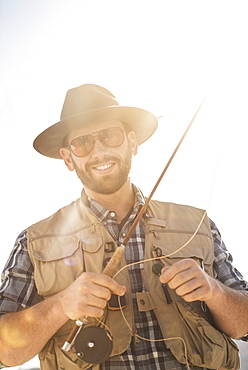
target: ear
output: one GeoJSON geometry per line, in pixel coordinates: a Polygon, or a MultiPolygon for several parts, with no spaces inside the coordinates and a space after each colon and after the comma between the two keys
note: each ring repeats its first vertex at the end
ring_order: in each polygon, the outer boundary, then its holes
{"type": "Polygon", "coordinates": [[[74,170],[74,166],[71,156],[71,154],[68,148],[66,148],[62,147],[60,150],[60,154],[63,159],[65,164],[70,171],[73,171],[74,170]]]}
{"type": "Polygon", "coordinates": [[[131,147],[133,156],[134,155],[136,155],[138,150],[138,141],[137,141],[135,133],[132,131],[130,131],[127,136],[129,140],[131,147]]]}

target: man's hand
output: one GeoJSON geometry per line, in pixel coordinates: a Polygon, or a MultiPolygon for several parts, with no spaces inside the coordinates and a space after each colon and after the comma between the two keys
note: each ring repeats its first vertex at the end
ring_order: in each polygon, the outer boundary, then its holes
{"type": "Polygon", "coordinates": [[[215,285],[215,280],[205,273],[205,271],[192,259],[184,259],[174,264],[170,267],[166,266],[162,269],[160,279],[161,283],[167,283],[170,288],[175,290],[178,295],[182,297],[185,301],[190,302],[198,300],[203,301],[208,301],[213,296],[213,292],[215,285]]]}
{"type": "Polygon", "coordinates": [[[202,268],[192,259],[185,259],[175,263],[175,264],[170,267],[166,266],[162,269],[160,279],[161,283],[167,283],[170,288],[175,290],[177,294],[183,298],[186,302],[190,302],[198,300],[205,301],[212,314],[216,324],[219,329],[228,335],[233,338],[239,338],[245,335],[248,331],[248,319],[247,315],[248,309],[248,295],[241,291],[230,288],[206,274],[202,268]]]}
{"type": "Polygon", "coordinates": [[[103,311],[112,293],[119,295],[124,295],[126,288],[120,285],[114,280],[106,275],[90,273],[84,273],[64,290],[27,309],[7,314],[0,318],[0,338],[1,360],[5,365],[12,366],[20,365],[34,357],[40,351],[57,330],[68,321],[68,318],[75,320],[84,316],[99,317],[103,315],[103,311]]]}
{"type": "Polygon", "coordinates": [[[59,296],[63,310],[67,317],[73,320],[76,320],[84,316],[95,317],[101,317],[103,314],[108,301],[111,297],[111,293],[121,296],[125,294],[126,288],[120,285],[113,279],[103,274],[99,274],[88,272],[86,272],[81,275],[67,288],[59,294],[59,296]]]}

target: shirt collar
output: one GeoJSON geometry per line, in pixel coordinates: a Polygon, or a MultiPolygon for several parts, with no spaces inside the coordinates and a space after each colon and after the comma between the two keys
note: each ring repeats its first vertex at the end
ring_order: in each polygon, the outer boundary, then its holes
{"type": "MultiPolygon", "coordinates": [[[[100,204],[94,200],[88,197],[89,205],[90,208],[98,218],[101,222],[103,222],[110,218],[113,220],[115,218],[113,215],[113,210],[111,210],[107,209],[100,204]]],[[[136,215],[145,202],[144,196],[143,195],[141,191],[136,186],[132,184],[133,189],[135,198],[135,201],[132,213],[136,215]]],[[[147,216],[146,213],[145,216],[147,216]]]]}

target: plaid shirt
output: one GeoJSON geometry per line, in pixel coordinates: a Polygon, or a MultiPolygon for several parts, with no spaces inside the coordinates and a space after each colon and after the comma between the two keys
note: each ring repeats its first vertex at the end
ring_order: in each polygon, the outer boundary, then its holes
{"type": "MultiPolygon", "coordinates": [[[[134,337],[129,348],[122,355],[109,358],[105,363],[100,365],[102,370],[137,369],[144,370],[148,369],[157,370],[163,370],[168,369],[179,370],[186,369],[185,365],[180,364],[166,347],[165,341],[158,342],[153,340],[163,338],[161,331],[153,311],[143,312],[139,312],[137,306],[135,293],[143,291],[144,289],[141,273],[143,267],[142,263],[129,267],[129,272],[131,281],[133,301],[135,324],[138,334],[143,337],[152,341],[140,340],[134,337]]],[[[13,250],[6,265],[2,275],[2,285],[0,291],[0,315],[10,312],[14,312],[31,306],[41,301],[43,298],[37,294],[33,272],[33,266],[30,260],[27,249],[27,239],[26,230],[21,233],[17,239],[13,250]]],[[[248,291],[248,284],[244,280],[242,276],[232,265],[232,257],[228,252],[214,223],[210,220],[211,229],[213,234],[215,251],[214,273],[215,277],[226,285],[232,288],[248,291]]],[[[118,244],[122,243],[140,207],[144,202],[142,194],[134,187],[136,196],[135,205],[126,218],[118,226],[116,213],[106,209],[96,202],[89,199],[90,203],[90,207],[118,244]]],[[[125,253],[127,264],[134,262],[143,260],[144,242],[144,223],[142,219],[137,226],[135,231],[129,240],[125,253]]],[[[198,369],[198,367],[193,367],[194,370],[198,369]]],[[[142,217],[149,217],[146,214],[142,217]]]]}

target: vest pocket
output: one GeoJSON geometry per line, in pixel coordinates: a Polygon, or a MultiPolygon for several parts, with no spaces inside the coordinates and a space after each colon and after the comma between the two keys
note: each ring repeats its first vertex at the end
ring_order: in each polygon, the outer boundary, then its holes
{"type": "Polygon", "coordinates": [[[61,348],[63,344],[64,339],[52,337],[39,355],[41,363],[41,370],[52,370],[56,369],[63,370],[68,370],[87,369],[91,367],[92,365],[85,362],[79,359],[74,349],[70,350],[68,353],[64,352],[61,348]]]}
{"type": "Polygon", "coordinates": [[[166,265],[170,266],[177,262],[186,258],[194,259],[208,274],[212,276],[212,266],[214,259],[213,247],[209,240],[210,239],[203,235],[197,235],[190,241],[191,234],[183,233],[163,233],[161,232],[156,234],[157,236],[152,237],[152,235],[149,235],[150,242],[152,246],[152,250],[160,249],[162,253],[161,261],[166,265]]]}
{"type": "Polygon", "coordinates": [[[176,304],[180,319],[180,324],[175,326],[173,329],[173,335],[184,339],[184,345],[182,341],[174,343],[172,340],[170,349],[179,362],[186,363],[187,361],[191,365],[205,367],[211,369],[227,370],[228,369],[239,369],[239,352],[235,343],[226,335],[217,330],[211,325],[194,310],[188,306],[184,306],[180,304],[176,304]],[[185,356],[186,354],[187,360],[186,362],[185,356]]]}
{"type": "Polygon", "coordinates": [[[161,260],[165,263],[165,264],[170,266],[182,260],[187,259],[191,259],[195,261],[202,269],[211,276],[213,276],[213,272],[212,267],[213,259],[209,258],[211,257],[200,253],[196,253],[199,251],[195,250],[197,251],[192,251],[185,256],[185,254],[180,251],[174,254],[175,255],[168,256],[161,260]]]}
{"type": "Polygon", "coordinates": [[[203,321],[197,328],[201,335],[202,341],[202,345],[211,349],[206,349],[203,354],[203,362],[207,364],[210,362],[214,369],[218,368],[219,369],[223,368],[226,369],[237,369],[240,367],[238,351],[238,348],[234,342],[229,337],[222,333],[217,330],[203,321]],[[219,347],[218,350],[210,350],[214,347],[215,348],[219,347]]]}
{"type": "Polygon", "coordinates": [[[64,289],[75,280],[77,272],[83,268],[83,257],[79,242],[64,238],[50,238],[48,243],[46,243],[46,247],[42,248],[42,244],[40,244],[39,249],[34,250],[33,255],[34,269],[35,279],[38,291],[39,294],[45,297],[56,293],[64,289]]]}
{"type": "Polygon", "coordinates": [[[101,273],[103,269],[104,253],[104,247],[103,249],[104,244],[103,239],[101,236],[96,235],[92,235],[85,238],[80,243],[81,247],[83,251],[84,263],[84,265],[85,271],[97,273],[101,273]]]}

